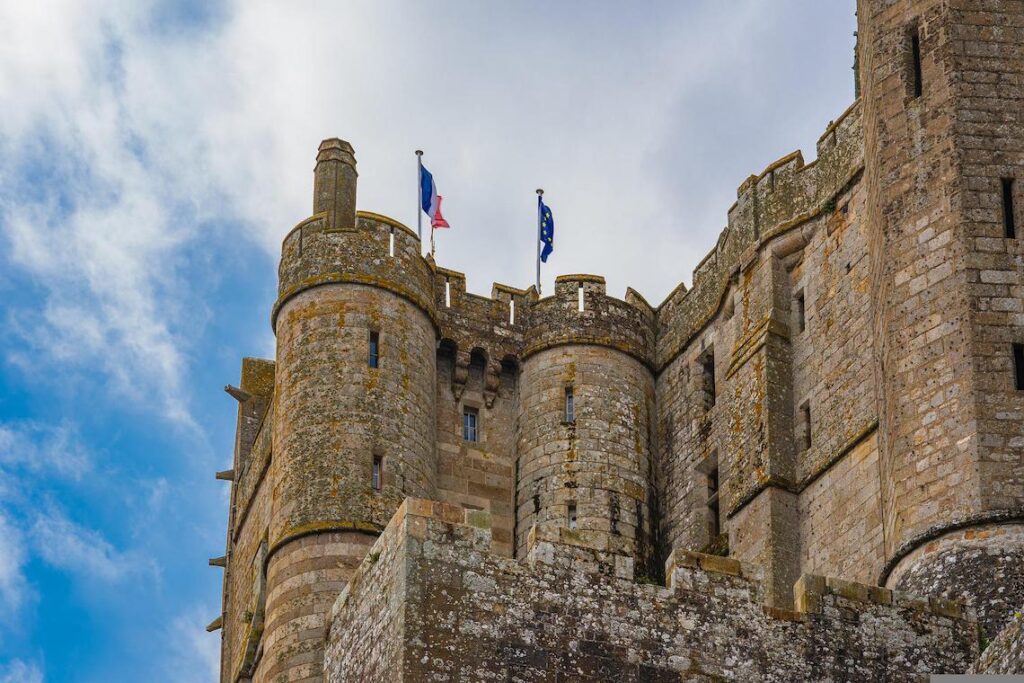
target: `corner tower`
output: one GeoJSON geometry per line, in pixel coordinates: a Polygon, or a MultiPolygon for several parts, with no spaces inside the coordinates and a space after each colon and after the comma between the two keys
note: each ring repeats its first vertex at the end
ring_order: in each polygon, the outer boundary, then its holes
{"type": "Polygon", "coordinates": [[[435,350],[437,338],[429,266],[420,255],[419,239],[403,226],[373,214],[356,214],[356,173],[353,149],[346,141],[330,138],[320,144],[315,171],[313,215],[294,228],[284,239],[279,270],[279,296],[271,314],[277,345],[273,440],[272,495],[267,568],[267,620],[261,680],[321,680],[324,621],[339,591],[406,496],[435,498],[435,350]]]}
{"type": "Polygon", "coordinates": [[[885,564],[881,580],[891,588],[970,597],[990,638],[1024,598],[1024,242],[1015,233],[1024,203],[1024,2],[989,0],[858,0],[885,564]]]}

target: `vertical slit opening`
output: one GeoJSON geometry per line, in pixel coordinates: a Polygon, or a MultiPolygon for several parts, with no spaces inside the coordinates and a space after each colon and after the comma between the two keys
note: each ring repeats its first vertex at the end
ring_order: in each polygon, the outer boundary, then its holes
{"type": "Polygon", "coordinates": [[[445,284],[445,307],[451,307],[450,281],[446,277],[445,284]]]}
{"type": "Polygon", "coordinates": [[[923,80],[920,37],[919,28],[915,26],[910,29],[910,37],[912,93],[915,98],[920,97],[923,93],[923,80]]]}
{"type": "Polygon", "coordinates": [[[574,402],[574,391],[572,386],[567,386],[565,389],[565,421],[571,423],[575,421],[574,402]]]}
{"type": "Polygon", "coordinates": [[[584,289],[581,283],[578,288],[578,311],[583,313],[584,309],[584,289]]]}
{"type": "Polygon", "coordinates": [[[1002,178],[1002,201],[1003,213],[1004,233],[1006,238],[1016,238],[1014,203],[1014,178],[1002,178]]]}
{"type": "Polygon", "coordinates": [[[795,295],[794,305],[797,321],[797,331],[800,333],[804,332],[806,328],[806,318],[805,297],[804,292],[802,289],[795,295]]]}
{"type": "Polygon", "coordinates": [[[1024,344],[1013,343],[1013,353],[1015,377],[1015,388],[1019,391],[1024,391],[1024,344]]]}
{"type": "Polygon", "coordinates": [[[394,228],[392,227],[389,233],[389,256],[394,257],[395,253],[395,241],[394,228]]]}
{"type": "Polygon", "coordinates": [[[705,409],[709,410],[714,407],[717,397],[717,393],[715,373],[715,361],[713,347],[705,353],[701,360],[701,367],[705,409]]]}
{"type": "Polygon", "coordinates": [[[375,331],[370,331],[369,335],[368,366],[371,368],[379,368],[379,332],[375,331]]]}
{"type": "Polygon", "coordinates": [[[570,502],[567,506],[567,525],[569,529],[577,529],[577,507],[575,502],[570,502]]]}
{"type": "Polygon", "coordinates": [[[373,458],[371,483],[374,491],[380,491],[382,487],[382,456],[378,455],[374,455],[373,458]]]}
{"type": "Polygon", "coordinates": [[[721,523],[719,499],[719,470],[716,462],[708,473],[707,477],[708,513],[709,534],[711,542],[721,534],[721,523]]]}
{"type": "Polygon", "coordinates": [[[514,326],[515,320],[515,303],[514,299],[510,300],[509,311],[509,324],[514,326]]]}
{"type": "Polygon", "coordinates": [[[800,407],[802,435],[801,441],[802,449],[806,450],[810,449],[812,445],[811,416],[811,411],[809,403],[805,401],[800,407]]]}

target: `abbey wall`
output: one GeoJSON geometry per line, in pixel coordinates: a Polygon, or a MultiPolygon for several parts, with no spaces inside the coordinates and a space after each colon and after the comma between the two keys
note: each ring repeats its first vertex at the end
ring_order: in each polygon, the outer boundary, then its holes
{"type": "Polygon", "coordinates": [[[621,299],[609,295],[599,275],[563,275],[551,295],[495,283],[489,298],[468,293],[464,276],[425,257],[416,234],[390,217],[356,210],[357,165],[351,145],[335,138],[321,143],[314,174],[313,214],[285,235],[271,322],[278,340],[276,360],[244,359],[240,384],[227,390],[240,402],[234,467],[218,476],[232,481],[224,586],[222,680],[660,680],[786,680],[790,670],[810,680],[910,679],[927,672],[964,672],[988,642],[1001,642],[1005,656],[977,664],[1005,671],[1020,635],[998,635],[1024,603],[1024,245],[1024,34],[1024,3],[1014,0],[859,0],[858,100],[825,129],[811,164],[797,151],[742,182],[719,240],[691,276],[656,307],[630,288],[621,299]]]}

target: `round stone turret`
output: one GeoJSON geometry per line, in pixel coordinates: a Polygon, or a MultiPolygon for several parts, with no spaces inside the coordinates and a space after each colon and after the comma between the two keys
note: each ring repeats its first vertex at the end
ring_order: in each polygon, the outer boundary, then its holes
{"type": "Polygon", "coordinates": [[[580,275],[557,278],[555,296],[535,303],[531,315],[530,346],[523,358],[520,386],[517,493],[517,552],[520,557],[526,552],[526,539],[532,526],[545,533],[557,533],[574,543],[630,557],[642,564],[650,559],[651,517],[651,456],[650,435],[654,398],[654,379],[648,363],[653,334],[653,314],[647,308],[606,297],[603,278],[580,275]]]}
{"type": "Polygon", "coordinates": [[[406,497],[435,498],[435,386],[436,338],[429,267],[420,255],[418,238],[405,227],[381,216],[355,213],[355,161],[350,144],[336,139],[322,142],[315,171],[314,215],[294,228],[283,241],[279,295],[271,316],[277,338],[276,393],[273,432],[273,485],[268,572],[268,613],[291,616],[269,621],[265,655],[271,658],[270,669],[302,680],[318,671],[323,639],[304,636],[321,627],[340,586],[406,497]]]}

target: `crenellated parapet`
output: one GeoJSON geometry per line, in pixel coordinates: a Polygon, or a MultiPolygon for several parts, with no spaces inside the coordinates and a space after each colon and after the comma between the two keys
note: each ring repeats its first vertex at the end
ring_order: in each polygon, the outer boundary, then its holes
{"type": "Polygon", "coordinates": [[[631,291],[625,301],[607,296],[605,280],[600,276],[580,274],[556,277],[554,295],[535,302],[530,310],[529,329],[523,355],[527,357],[547,349],[569,344],[602,346],[620,351],[635,358],[650,368],[653,360],[655,313],[642,297],[631,291]]]}
{"type": "Polygon", "coordinates": [[[658,330],[656,362],[659,368],[668,365],[711,322],[721,307],[731,283],[755,261],[759,252],[769,245],[781,258],[806,245],[806,238],[799,228],[816,216],[834,209],[836,196],[862,173],[863,167],[863,136],[861,116],[861,104],[858,100],[836,121],[831,124],[817,144],[818,160],[806,165],[799,150],[768,166],[760,175],[748,178],[738,189],[736,202],[729,211],[728,225],[721,235],[715,248],[696,267],[689,290],[681,285],[657,308],[658,330]]]}
{"type": "Polygon", "coordinates": [[[329,229],[328,212],[320,212],[298,224],[284,239],[279,270],[279,295],[272,312],[272,324],[276,325],[277,316],[281,308],[289,299],[306,290],[328,284],[359,284],[381,288],[406,299],[423,310],[437,326],[435,307],[434,276],[430,263],[420,255],[420,242],[416,234],[397,221],[381,215],[368,212],[357,212],[355,227],[350,230],[329,229]]]}

